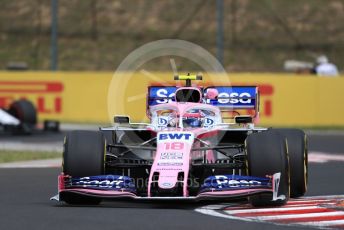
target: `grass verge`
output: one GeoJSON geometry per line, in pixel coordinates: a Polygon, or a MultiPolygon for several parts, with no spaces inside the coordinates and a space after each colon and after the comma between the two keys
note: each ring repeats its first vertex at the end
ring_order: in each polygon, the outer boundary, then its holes
{"type": "Polygon", "coordinates": [[[42,152],[22,151],[4,150],[0,150],[0,163],[4,163],[20,161],[40,160],[47,159],[59,158],[63,155],[61,153],[57,152],[42,152]]]}

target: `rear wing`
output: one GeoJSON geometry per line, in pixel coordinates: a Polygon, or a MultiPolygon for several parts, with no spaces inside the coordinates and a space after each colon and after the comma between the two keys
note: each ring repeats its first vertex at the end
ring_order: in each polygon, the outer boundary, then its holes
{"type": "MultiPolygon", "coordinates": [[[[241,111],[246,110],[248,114],[254,117],[258,116],[259,110],[259,92],[257,86],[213,86],[205,88],[200,88],[203,93],[203,103],[219,107],[222,112],[228,112],[233,114],[232,119],[236,115],[242,115],[242,112],[238,113],[239,109],[241,111]],[[207,89],[212,88],[218,90],[218,97],[215,99],[207,99],[206,95],[207,89]]],[[[164,104],[175,100],[175,92],[178,87],[174,86],[148,86],[147,103],[147,111],[151,105],[152,106],[160,104],[164,104]]],[[[225,118],[231,118],[230,116],[225,118]]]]}

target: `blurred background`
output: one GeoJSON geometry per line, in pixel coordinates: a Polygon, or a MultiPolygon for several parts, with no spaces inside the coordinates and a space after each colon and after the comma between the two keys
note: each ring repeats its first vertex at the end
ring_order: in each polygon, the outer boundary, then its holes
{"type": "Polygon", "coordinates": [[[108,124],[113,121],[113,114],[108,114],[109,108],[115,105],[117,114],[128,114],[135,121],[147,121],[145,95],[149,84],[163,84],[174,85],[171,58],[175,61],[176,68],[180,74],[189,72],[196,73],[203,71],[205,85],[235,84],[240,85],[258,85],[261,97],[261,126],[313,127],[344,127],[344,109],[341,105],[342,92],[344,88],[344,78],[340,76],[344,66],[344,0],[300,0],[296,1],[274,0],[168,0],[160,1],[140,0],[0,0],[0,71],[0,108],[8,110],[15,100],[26,98],[32,103],[37,111],[39,123],[45,120],[55,120],[63,122],[99,123],[108,124]],[[176,56],[163,55],[147,61],[136,69],[129,68],[128,76],[123,78],[113,77],[113,73],[124,59],[131,53],[143,45],[163,39],[180,39],[196,44],[212,54],[222,64],[231,80],[221,77],[221,73],[215,73],[215,78],[208,78],[207,71],[193,60],[176,56]],[[114,80],[120,79],[113,89],[108,88],[114,80]],[[108,97],[108,92],[116,92],[116,97],[108,97]]]}
{"type": "MultiPolygon", "coordinates": [[[[0,70],[15,67],[26,67],[31,70],[76,70],[113,71],[130,52],[148,42],[168,38],[185,40],[198,44],[220,59],[227,71],[244,72],[283,72],[285,61],[291,59],[313,63],[317,57],[324,54],[342,70],[344,63],[344,0],[300,0],[296,1],[274,0],[191,0],[187,1],[179,0],[152,1],[146,0],[47,0],[0,0],[0,70]],[[56,44],[52,36],[52,32],[56,31],[56,44]],[[52,52],[56,54],[56,64],[53,59],[52,52]]],[[[167,60],[157,60],[148,67],[153,70],[170,71],[170,66],[167,60]]],[[[192,64],[184,63],[185,69],[196,69],[192,64]]]]}

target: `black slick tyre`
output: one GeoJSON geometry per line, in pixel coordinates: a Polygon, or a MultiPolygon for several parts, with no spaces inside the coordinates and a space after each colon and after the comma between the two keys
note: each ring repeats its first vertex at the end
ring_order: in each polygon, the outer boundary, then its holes
{"type": "MultiPolygon", "coordinates": [[[[63,173],[70,176],[75,177],[83,177],[90,176],[103,175],[105,170],[105,163],[106,143],[102,133],[98,131],[71,131],[65,138],[64,144],[63,159],[63,173]]],[[[101,202],[101,199],[68,194],[62,197],[62,200],[70,204],[97,204],[101,202]]]]}
{"type": "Polygon", "coordinates": [[[290,197],[295,198],[302,196],[306,193],[307,189],[308,177],[308,157],[307,136],[303,131],[299,129],[273,129],[276,130],[283,136],[287,139],[288,147],[289,158],[290,168],[290,197]]]}
{"type": "Polygon", "coordinates": [[[20,125],[17,127],[13,128],[13,133],[16,134],[31,134],[35,127],[37,122],[37,113],[36,109],[33,104],[29,101],[25,99],[19,99],[21,100],[14,101],[10,106],[8,110],[8,113],[15,117],[20,121],[20,125]]]}
{"type": "Polygon", "coordinates": [[[280,206],[285,204],[289,198],[289,163],[285,138],[279,134],[279,132],[272,130],[269,130],[249,135],[245,141],[247,160],[247,165],[248,175],[252,176],[263,177],[277,173],[281,173],[277,196],[280,197],[284,197],[284,199],[273,200],[272,194],[260,194],[251,196],[249,199],[252,205],[257,207],[266,206],[280,206]]]}

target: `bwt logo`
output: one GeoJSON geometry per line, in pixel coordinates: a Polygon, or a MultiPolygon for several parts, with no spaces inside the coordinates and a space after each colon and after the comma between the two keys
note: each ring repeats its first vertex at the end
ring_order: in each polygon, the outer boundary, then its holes
{"type": "Polygon", "coordinates": [[[189,140],[192,135],[193,134],[187,133],[162,133],[160,134],[159,135],[159,140],[166,140],[170,139],[173,140],[179,140],[183,139],[185,140],[189,140]]]}
{"type": "Polygon", "coordinates": [[[44,114],[58,114],[62,113],[62,93],[64,88],[63,83],[59,82],[41,81],[8,81],[0,80],[0,108],[7,108],[15,100],[22,98],[28,99],[34,103],[36,107],[38,112],[44,114]]]}

